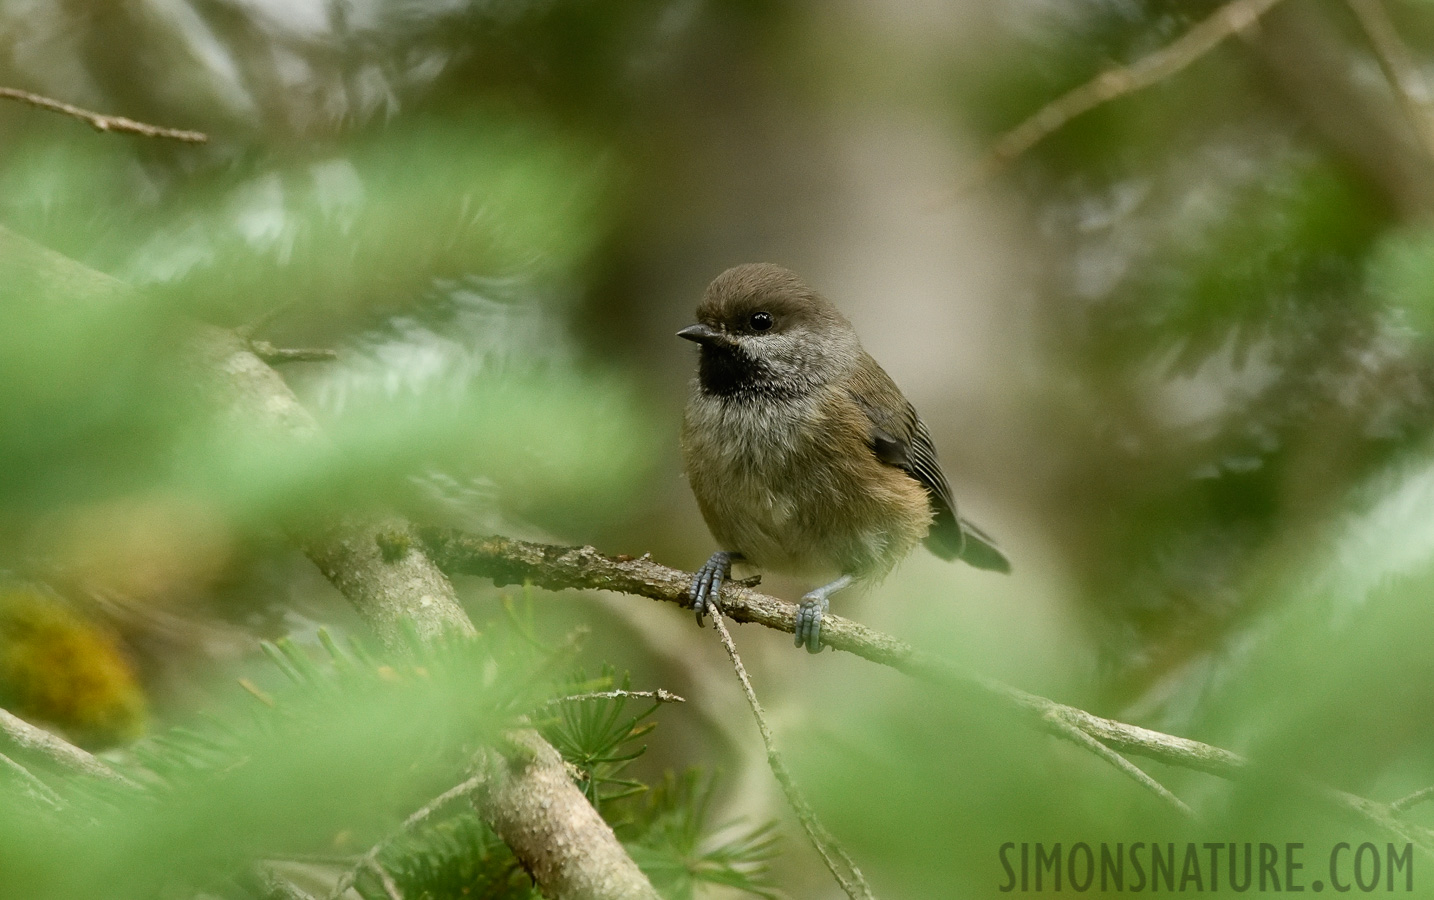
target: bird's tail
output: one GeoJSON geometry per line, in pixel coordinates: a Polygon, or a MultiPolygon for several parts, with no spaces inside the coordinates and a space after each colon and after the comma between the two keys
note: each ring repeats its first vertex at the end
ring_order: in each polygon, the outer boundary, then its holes
{"type": "Polygon", "coordinates": [[[1011,564],[989,535],[977,526],[961,517],[960,524],[964,540],[960,558],[977,568],[1005,573],[1011,572],[1011,564]]]}
{"type": "Polygon", "coordinates": [[[968,520],[947,513],[943,515],[939,511],[925,542],[928,548],[939,557],[948,560],[960,559],[977,568],[1005,573],[1012,571],[1010,563],[988,534],[968,520]]]}

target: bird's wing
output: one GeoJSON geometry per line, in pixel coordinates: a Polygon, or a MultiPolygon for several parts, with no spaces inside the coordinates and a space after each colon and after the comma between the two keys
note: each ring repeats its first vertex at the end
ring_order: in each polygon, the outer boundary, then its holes
{"type": "Polygon", "coordinates": [[[916,411],[886,372],[868,355],[864,355],[863,363],[848,385],[848,393],[866,415],[871,427],[869,443],[878,460],[905,471],[926,490],[933,512],[933,521],[925,544],[937,555],[948,560],[959,557],[978,568],[1009,572],[1011,566],[989,536],[957,515],[955,502],[939,462],[929,432],[916,411]]]}

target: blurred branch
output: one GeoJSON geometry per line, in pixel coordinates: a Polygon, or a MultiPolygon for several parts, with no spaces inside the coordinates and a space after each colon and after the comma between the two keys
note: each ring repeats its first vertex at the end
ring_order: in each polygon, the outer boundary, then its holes
{"type": "Polygon", "coordinates": [[[278,348],[268,341],[250,341],[250,348],[262,361],[271,366],[285,363],[300,362],[332,361],[338,358],[337,352],[331,349],[321,348],[278,348]]]}
{"type": "MultiPolygon", "coordinates": [[[[559,753],[533,731],[511,734],[509,754],[492,753],[484,790],[478,792],[480,813],[524,864],[546,896],[561,900],[658,900],[656,893],[607,825],[568,777],[559,753]]],[[[409,529],[409,523],[392,513],[378,512],[335,518],[294,535],[298,544],[390,648],[406,648],[414,635],[428,645],[476,632],[447,577],[416,547],[396,555],[379,550],[378,536],[409,529]]],[[[304,409],[283,379],[252,352],[244,336],[208,325],[195,324],[190,347],[204,397],[224,423],[243,435],[258,433],[302,447],[322,448],[325,440],[313,416],[304,409]]],[[[0,227],[0,280],[28,293],[28,301],[66,304],[134,301],[134,288],[0,227]]],[[[90,755],[6,713],[0,716],[0,732],[70,768],[129,783],[90,755]]]]}
{"type": "Polygon", "coordinates": [[[1347,0],[1348,5],[1354,13],[1369,39],[1381,68],[1432,163],[1434,163],[1434,117],[1431,117],[1430,92],[1409,50],[1400,37],[1381,0],[1347,0]]]}
{"type": "Polygon", "coordinates": [[[367,867],[378,879],[388,900],[405,900],[392,877],[376,860],[368,860],[367,867]]]}
{"type": "MultiPolygon", "coordinates": [[[[521,861],[545,895],[561,900],[658,900],[657,894],[602,818],[568,776],[560,754],[536,732],[523,730],[509,734],[509,746],[503,753],[489,752],[475,800],[480,814],[521,861]]],[[[297,542],[389,647],[403,650],[413,634],[427,645],[476,633],[447,577],[419,547],[390,543],[384,537],[411,529],[407,522],[394,514],[379,512],[334,519],[296,534],[297,542]]],[[[317,424],[281,378],[249,349],[245,339],[234,332],[203,326],[196,337],[201,359],[214,382],[210,398],[237,429],[249,434],[256,430],[303,443],[316,444],[323,440],[317,424]]]]}
{"type": "Polygon", "coordinates": [[[1422,140],[1386,88],[1376,81],[1354,78],[1353,53],[1340,28],[1332,21],[1326,4],[1284,4],[1262,20],[1260,28],[1244,35],[1269,68],[1271,85],[1280,90],[1313,129],[1381,194],[1387,204],[1408,219],[1423,219],[1434,210],[1434,169],[1422,140]]]}
{"type": "Polygon", "coordinates": [[[263,894],[265,900],[316,900],[312,896],[275,871],[269,865],[260,864],[255,867],[254,878],[263,894]]]}
{"type": "Polygon", "coordinates": [[[46,805],[53,809],[62,809],[64,804],[60,797],[40,779],[26,768],[8,756],[0,754],[0,766],[12,772],[25,784],[27,792],[37,801],[46,805]]]}
{"type": "MultiPolygon", "coordinates": [[[[1233,781],[1278,783],[1335,811],[1434,853],[1434,832],[1399,820],[1391,806],[1261,769],[1239,754],[1204,743],[1112,720],[964,671],[941,658],[917,650],[897,639],[829,612],[823,619],[822,643],[927,681],[953,688],[970,697],[1019,716],[1025,723],[1090,751],[1090,743],[1073,735],[1078,732],[1119,753],[1135,755],[1233,781]]],[[[425,527],[415,532],[435,562],[447,573],[490,577],[498,586],[526,582],[556,591],[570,588],[614,591],[690,607],[690,574],[654,562],[648,557],[609,557],[590,547],[558,547],[494,536],[480,537],[452,529],[425,527]]],[[[729,580],[721,591],[721,610],[734,621],[759,624],[790,634],[794,629],[796,606],[729,580]]]]}
{"type": "Polygon", "coordinates": [[[0,708],[0,734],[14,746],[47,760],[67,770],[86,775],[129,788],[136,788],[136,784],[88,752],[67,742],[55,735],[25,721],[0,708]]]}
{"type": "Polygon", "coordinates": [[[974,169],[955,190],[958,195],[999,174],[1016,159],[1076,117],[1098,106],[1155,84],[1179,72],[1207,54],[1227,38],[1249,28],[1280,0],[1231,0],[1170,44],[1127,66],[1108,70],[1059,97],[997,139],[974,169]]]}
{"type": "Polygon", "coordinates": [[[443,793],[413,813],[399,826],[398,830],[374,845],[359,858],[352,868],[339,878],[334,887],[326,896],[326,900],[336,900],[354,883],[361,871],[371,864],[375,864],[379,855],[400,836],[409,832],[424,822],[440,809],[457,799],[470,795],[482,785],[484,780],[482,775],[472,777],[443,793]]]}
{"type": "Polygon", "coordinates": [[[1193,817],[1191,808],[1152,777],[1123,756],[1097,740],[1085,731],[1067,722],[1059,716],[1051,715],[1049,719],[1053,725],[1061,730],[1066,738],[1079,746],[1083,747],[1106,761],[1184,816],[1193,817]]]}
{"type": "Polygon", "coordinates": [[[120,116],[111,116],[89,111],[73,105],[19,89],[0,87],[0,98],[13,100],[39,108],[63,114],[85,121],[98,131],[127,133],[153,138],[171,139],[188,143],[204,143],[209,140],[208,136],[201,132],[151,125],[120,116]]]}
{"type": "Polygon", "coordinates": [[[1400,814],[1419,804],[1434,798],[1434,787],[1427,787],[1389,803],[1390,810],[1396,814],[1400,814]]]}
{"type": "Polygon", "coordinates": [[[713,624],[732,663],[756,722],[766,750],[769,767],[780,786],[784,795],[811,842],[835,880],[851,900],[874,900],[874,896],[860,869],[821,822],[800,791],[776,748],[774,739],[761,706],[752,687],[747,673],[723,620],[722,611],[713,608],[713,624]],[[843,872],[843,867],[850,876],[850,882],[843,872]]]}
{"type": "MultiPolygon", "coordinates": [[[[350,514],[314,524],[289,529],[297,544],[351,603],[387,647],[404,650],[413,632],[423,643],[437,643],[452,635],[473,635],[475,631],[447,579],[418,551],[387,560],[376,543],[376,536],[406,523],[394,514],[379,511],[350,514]]],[[[195,368],[206,381],[205,394],[225,424],[237,434],[257,435],[317,450],[327,444],[319,426],[281,377],[252,351],[245,340],[231,331],[199,324],[194,335],[195,368]]]]}

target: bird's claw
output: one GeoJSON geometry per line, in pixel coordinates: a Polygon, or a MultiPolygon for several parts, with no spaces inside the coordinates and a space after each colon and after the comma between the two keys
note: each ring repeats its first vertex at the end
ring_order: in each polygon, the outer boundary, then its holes
{"type": "Polygon", "coordinates": [[[697,570],[691,583],[690,592],[697,623],[701,628],[704,624],[704,616],[710,611],[719,610],[718,600],[723,583],[730,577],[731,563],[738,555],[725,551],[719,551],[711,556],[704,565],[697,570]]]}
{"type": "Polygon", "coordinates": [[[822,619],[829,606],[829,600],[824,594],[816,591],[805,594],[798,608],[794,629],[795,647],[805,647],[809,653],[818,653],[821,649],[820,636],[822,619]]]}

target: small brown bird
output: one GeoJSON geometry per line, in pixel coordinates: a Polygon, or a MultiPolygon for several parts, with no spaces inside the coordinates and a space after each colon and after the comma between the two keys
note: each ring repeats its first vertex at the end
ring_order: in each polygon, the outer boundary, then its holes
{"type": "Polygon", "coordinates": [[[711,282],[697,310],[697,322],[677,334],[700,345],[699,365],[683,420],[682,446],[688,479],[709,528],[721,547],[694,576],[691,591],[698,623],[716,600],[735,560],[824,583],[802,597],[795,630],[795,645],[819,652],[821,621],[831,594],[855,582],[879,581],[921,541],[943,560],[960,558],[979,568],[1009,573],[1011,565],[985,532],[958,516],[927,428],[891,378],[861,346],[854,329],[829,301],[806,286],[794,273],[772,264],[749,264],[728,269],[711,282]]]}

